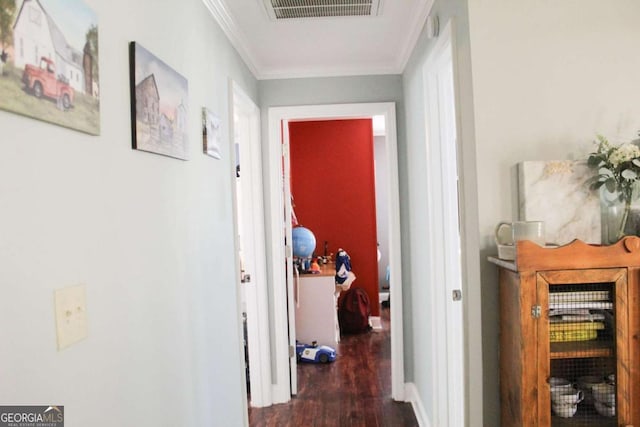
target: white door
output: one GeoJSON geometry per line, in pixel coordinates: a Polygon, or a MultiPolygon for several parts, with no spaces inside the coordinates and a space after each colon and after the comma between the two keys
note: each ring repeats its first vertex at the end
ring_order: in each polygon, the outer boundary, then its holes
{"type": "Polygon", "coordinates": [[[284,212],[285,254],[287,290],[288,333],[289,355],[290,384],[291,394],[296,396],[297,392],[297,359],[296,350],[295,306],[297,303],[297,295],[298,277],[294,278],[293,254],[292,239],[292,205],[291,201],[289,143],[288,121],[284,120],[282,123],[282,130],[283,134],[282,143],[283,165],[283,184],[284,212]]]}
{"type": "Polygon", "coordinates": [[[460,232],[458,196],[457,125],[456,119],[453,50],[450,23],[441,34],[431,55],[425,65],[425,89],[429,176],[430,245],[432,249],[432,274],[430,282],[433,298],[433,353],[435,364],[434,401],[435,425],[464,426],[464,365],[462,287],[460,232]]]}
{"type": "Polygon", "coordinates": [[[235,180],[236,186],[236,207],[238,263],[241,269],[241,291],[243,302],[243,308],[247,318],[247,333],[251,406],[257,407],[268,406],[271,402],[270,342],[268,309],[260,302],[267,299],[267,279],[264,219],[264,200],[263,202],[259,109],[240,87],[233,82],[231,86],[233,120],[232,131],[233,151],[238,159],[240,167],[235,180]]]}

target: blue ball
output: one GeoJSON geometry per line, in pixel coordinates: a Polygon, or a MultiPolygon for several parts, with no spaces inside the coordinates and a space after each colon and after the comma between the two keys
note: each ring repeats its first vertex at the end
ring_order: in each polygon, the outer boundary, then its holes
{"type": "Polygon", "coordinates": [[[312,256],[316,246],[316,240],[314,235],[309,229],[299,226],[292,229],[293,256],[304,258],[312,256]]]}

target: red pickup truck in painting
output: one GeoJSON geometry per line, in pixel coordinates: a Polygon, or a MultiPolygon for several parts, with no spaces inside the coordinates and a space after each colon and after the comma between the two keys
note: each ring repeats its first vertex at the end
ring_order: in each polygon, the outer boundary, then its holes
{"type": "Polygon", "coordinates": [[[42,56],[39,67],[29,64],[25,65],[22,80],[28,92],[39,98],[44,96],[53,99],[66,110],[70,108],[74,99],[74,89],[68,84],[68,80],[63,76],[56,77],[56,70],[54,61],[42,56]]]}

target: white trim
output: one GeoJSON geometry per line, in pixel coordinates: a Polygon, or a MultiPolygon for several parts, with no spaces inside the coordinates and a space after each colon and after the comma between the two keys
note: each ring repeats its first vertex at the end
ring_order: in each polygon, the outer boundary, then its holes
{"type": "MultiPolygon", "coordinates": [[[[295,318],[298,305],[300,278],[297,270],[295,275],[296,277],[294,283],[294,274],[292,232],[292,225],[293,209],[291,201],[291,185],[284,185],[283,189],[285,211],[284,209],[284,221],[286,241],[290,244],[285,247],[286,267],[287,298],[288,340],[288,344],[290,349],[296,349],[296,322],[290,320],[295,318]]],[[[289,155],[289,131],[288,126],[282,126],[282,145],[283,183],[289,183],[291,178],[291,165],[289,155]]],[[[289,351],[290,394],[295,396],[298,392],[297,377],[297,355],[294,351],[289,351]]]]}
{"type": "Polygon", "coordinates": [[[273,234],[271,239],[272,263],[273,267],[271,281],[274,293],[275,343],[275,353],[276,371],[274,376],[274,402],[285,402],[290,400],[287,337],[288,323],[286,317],[286,285],[283,268],[275,268],[285,265],[284,242],[284,234],[282,224],[282,215],[284,204],[282,193],[283,184],[281,170],[281,124],[289,120],[328,119],[340,119],[370,117],[377,115],[385,115],[387,133],[389,180],[389,252],[389,264],[391,268],[391,313],[393,320],[391,324],[392,382],[392,399],[399,401],[404,401],[404,359],[401,254],[400,215],[395,104],[389,103],[344,104],[280,107],[269,108],[268,121],[269,128],[267,182],[269,186],[269,198],[270,226],[273,234]]]}
{"type": "Polygon", "coordinates": [[[268,324],[269,320],[268,308],[261,302],[268,298],[266,257],[265,253],[264,200],[262,189],[262,161],[260,137],[260,110],[237,83],[231,80],[229,84],[230,116],[230,135],[234,135],[229,141],[232,170],[233,199],[235,238],[236,270],[240,271],[238,222],[236,181],[235,172],[235,114],[237,113],[249,121],[242,130],[245,134],[241,149],[246,172],[251,170],[250,181],[242,186],[244,193],[250,193],[244,205],[251,204],[244,214],[251,214],[253,219],[244,221],[251,224],[251,229],[242,230],[253,240],[252,265],[250,273],[252,282],[246,284],[238,283],[237,287],[245,293],[247,313],[251,394],[251,407],[271,406],[270,336],[268,324]]]}
{"type": "Polygon", "coordinates": [[[431,425],[423,404],[421,397],[415,384],[413,383],[406,383],[405,386],[406,401],[411,403],[417,422],[420,427],[431,427],[431,425]]]}
{"type": "Polygon", "coordinates": [[[412,29],[407,41],[403,46],[403,49],[395,65],[395,68],[400,70],[399,74],[405,71],[404,70],[422,33],[423,28],[427,18],[432,10],[435,0],[426,0],[418,12],[414,16],[414,23],[406,27],[412,29]]]}
{"type": "Polygon", "coordinates": [[[238,53],[254,76],[259,76],[262,68],[256,60],[256,56],[253,51],[243,32],[233,19],[226,6],[223,0],[202,0],[205,5],[212,15],[238,53]]]}
{"type": "Polygon", "coordinates": [[[284,242],[285,242],[285,231],[283,221],[284,204],[282,174],[282,154],[280,120],[274,125],[272,121],[272,109],[269,109],[269,129],[268,134],[266,180],[269,195],[267,209],[270,222],[267,226],[271,229],[270,249],[271,259],[271,276],[270,281],[273,291],[273,309],[274,329],[273,344],[275,364],[275,372],[272,372],[273,383],[272,390],[273,403],[283,403],[289,401],[291,397],[290,383],[289,348],[287,309],[287,302],[286,275],[283,267],[286,261],[284,242]]]}
{"type": "Polygon", "coordinates": [[[311,78],[334,77],[362,76],[367,75],[394,75],[401,74],[403,70],[395,64],[391,65],[384,63],[379,64],[370,64],[362,66],[347,66],[341,65],[334,67],[320,67],[298,68],[262,67],[256,77],[259,80],[284,79],[293,78],[311,78]]]}
{"type": "MultiPolygon", "coordinates": [[[[236,308],[240,321],[238,324],[238,329],[240,348],[239,352],[240,360],[240,366],[245,366],[244,339],[244,333],[242,319],[243,308],[242,304],[243,298],[243,291],[241,287],[241,276],[240,278],[241,264],[239,254],[240,243],[239,238],[239,228],[237,210],[237,189],[235,179],[235,163],[231,156],[227,161],[231,177],[232,189],[232,203],[234,238],[234,255],[235,271],[237,272],[235,285],[236,291],[236,308]]],[[[249,427],[247,393],[246,383],[247,381],[245,369],[242,369],[241,376],[241,392],[240,401],[242,402],[243,418],[243,427],[249,427]]],[[[230,111],[233,111],[233,103],[232,87],[233,83],[230,79],[228,99],[230,111]]],[[[229,153],[235,152],[234,143],[230,138],[228,143],[229,147],[229,153]]],[[[233,129],[233,114],[231,114],[229,120],[230,129],[233,129]]]]}

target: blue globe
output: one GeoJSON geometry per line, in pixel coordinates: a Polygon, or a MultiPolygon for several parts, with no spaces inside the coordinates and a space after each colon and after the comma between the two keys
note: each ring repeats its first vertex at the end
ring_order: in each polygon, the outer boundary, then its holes
{"type": "Polygon", "coordinates": [[[316,244],[316,240],[314,235],[309,229],[299,226],[292,229],[293,255],[297,257],[306,258],[311,257],[315,249],[316,244]]]}

